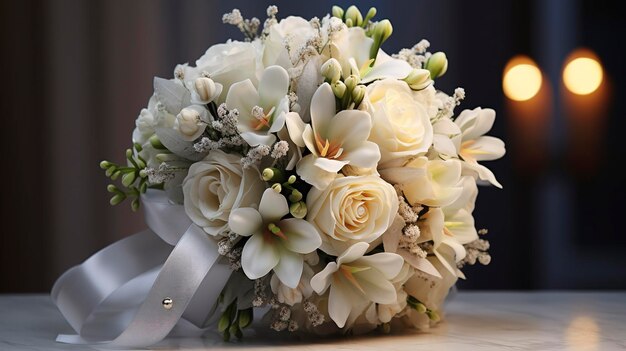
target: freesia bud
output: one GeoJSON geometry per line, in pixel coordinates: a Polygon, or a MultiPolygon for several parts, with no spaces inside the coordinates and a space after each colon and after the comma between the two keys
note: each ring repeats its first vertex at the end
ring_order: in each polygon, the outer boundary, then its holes
{"type": "Polygon", "coordinates": [[[442,76],[446,73],[448,66],[448,61],[445,53],[441,52],[437,52],[430,57],[425,64],[425,68],[430,71],[432,79],[435,79],[442,76]]]}
{"type": "Polygon", "coordinates": [[[430,320],[435,321],[433,322],[438,322],[440,319],[440,317],[438,313],[434,311],[430,310],[429,309],[426,313],[430,320]]]}
{"type": "Polygon", "coordinates": [[[166,148],[161,142],[156,134],[149,138],[149,141],[152,147],[159,150],[165,150],[166,148]]]}
{"type": "Polygon", "coordinates": [[[376,8],[373,7],[369,9],[363,21],[362,27],[366,27],[366,26],[371,19],[375,16],[377,12],[376,8]]]}
{"type": "Polygon", "coordinates": [[[352,98],[355,104],[355,107],[359,105],[362,101],[365,95],[366,89],[367,88],[363,85],[357,85],[352,92],[352,98]]]}
{"type": "Polygon", "coordinates": [[[268,181],[272,179],[274,177],[274,173],[272,169],[270,168],[265,168],[262,173],[262,178],[264,181],[268,181]]]}
{"type": "Polygon", "coordinates": [[[200,120],[200,116],[199,112],[193,109],[185,108],[176,116],[179,127],[180,132],[186,135],[192,135],[196,133],[198,129],[198,123],[200,120]]]}
{"type": "Polygon", "coordinates": [[[325,62],[321,67],[321,74],[327,79],[331,82],[334,83],[340,79],[342,74],[341,64],[334,58],[331,58],[325,62]]]}
{"type": "Polygon", "coordinates": [[[280,183],[275,183],[271,186],[272,190],[273,190],[277,193],[281,193],[282,191],[282,187],[280,183]]]}
{"type": "Polygon", "coordinates": [[[352,5],[347,9],[345,13],[346,21],[349,19],[352,21],[352,25],[355,26],[361,26],[363,22],[363,18],[361,13],[356,6],[352,5]]]}
{"type": "Polygon", "coordinates": [[[376,31],[376,36],[380,38],[380,42],[381,44],[388,39],[391,35],[393,31],[393,29],[392,25],[390,21],[386,19],[384,19],[376,24],[375,33],[376,31]]]}
{"type": "Polygon", "coordinates": [[[298,201],[300,202],[295,203],[290,206],[290,214],[296,218],[301,219],[305,217],[307,213],[307,207],[305,203],[302,201],[298,201]]]}
{"type": "Polygon", "coordinates": [[[410,87],[414,90],[421,90],[425,88],[433,82],[430,78],[430,71],[425,69],[413,69],[405,79],[404,79],[410,87]]]}
{"type": "Polygon", "coordinates": [[[196,92],[202,101],[210,102],[215,96],[216,87],[214,81],[207,77],[200,77],[196,79],[194,84],[196,92]]]}
{"type": "Polygon", "coordinates": [[[292,202],[298,202],[303,199],[303,194],[298,190],[296,189],[295,188],[289,196],[289,200],[292,202]]]}
{"type": "Polygon", "coordinates": [[[346,86],[343,82],[339,81],[336,81],[335,83],[331,85],[332,90],[336,97],[340,99],[345,95],[346,91],[346,86]]]}
{"type": "Polygon", "coordinates": [[[341,7],[337,6],[333,6],[331,11],[334,18],[335,17],[341,19],[343,19],[344,14],[344,10],[341,7]]]}
{"type": "Polygon", "coordinates": [[[360,78],[356,75],[352,74],[344,80],[347,90],[351,92],[360,81],[360,78]]]}

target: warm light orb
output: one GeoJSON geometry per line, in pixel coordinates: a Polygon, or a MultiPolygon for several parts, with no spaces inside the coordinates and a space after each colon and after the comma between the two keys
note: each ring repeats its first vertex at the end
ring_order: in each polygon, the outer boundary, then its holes
{"type": "Polygon", "coordinates": [[[589,57],[581,53],[574,53],[571,60],[566,65],[563,71],[563,81],[566,88],[574,94],[583,95],[587,95],[592,93],[598,89],[603,80],[603,67],[595,57],[589,57]]]}
{"type": "Polygon", "coordinates": [[[520,56],[510,60],[505,69],[505,71],[502,84],[505,95],[509,98],[516,101],[525,101],[534,97],[540,90],[542,82],[542,73],[535,63],[535,62],[528,58],[520,56]]]}

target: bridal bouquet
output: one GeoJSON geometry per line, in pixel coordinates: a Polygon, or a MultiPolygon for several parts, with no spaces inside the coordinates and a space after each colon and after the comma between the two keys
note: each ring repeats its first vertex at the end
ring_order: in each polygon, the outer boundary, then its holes
{"type": "MultiPolygon", "coordinates": [[[[127,164],[100,163],[112,180],[121,180],[121,185],[108,185],[113,206],[128,198],[133,209],[149,205],[146,217],[150,228],[161,236],[159,227],[184,216],[188,226],[201,233],[197,242],[212,242],[209,254],[229,270],[220,281],[205,272],[194,288],[206,284],[217,286],[216,294],[205,295],[202,303],[212,308],[213,324],[226,338],[242,336],[242,330],[253,321],[253,311],[261,312],[268,328],[279,331],[318,333],[388,331],[393,326],[410,326],[422,329],[436,324],[442,317],[442,303],[466,264],[489,264],[488,242],[480,238],[472,216],[479,182],[500,186],[492,172],[478,161],[494,160],[505,155],[504,142],[486,134],[494,123],[495,111],[481,108],[456,112],[466,93],[459,87],[451,96],[435,89],[435,81],[446,73],[448,63],[444,52],[431,53],[426,40],[390,56],[380,48],[393,32],[389,20],[374,21],[374,7],[364,15],[355,7],[332,9],[332,15],[308,20],[298,17],[277,18],[277,7],[269,6],[264,24],[258,18],[244,19],[237,9],[223,16],[223,22],[239,27],[245,38],[211,46],[195,63],[176,66],[173,79],[154,78],[154,93],[137,118],[127,164]],[[161,197],[157,213],[154,208],[154,196],[161,197]]],[[[158,297],[165,310],[182,303],[183,315],[188,307],[171,290],[158,297]]],[[[169,240],[174,256],[185,237],[169,240]]],[[[161,271],[155,284],[172,277],[161,271]]],[[[177,287],[192,283],[178,278],[177,287]]],[[[187,272],[196,268],[182,266],[180,271],[187,272]]],[[[207,327],[206,318],[198,326],[207,327]]]]}

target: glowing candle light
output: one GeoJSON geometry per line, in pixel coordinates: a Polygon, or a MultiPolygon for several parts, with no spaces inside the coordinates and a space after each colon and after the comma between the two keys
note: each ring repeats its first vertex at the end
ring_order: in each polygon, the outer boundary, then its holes
{"type": "Polygon", "coordinates": [[[587,95],[596,91],[599,87],[603,80],[603,68],[599,61],[589,52],[585,50],[577,50],[570,56],[570,60],[567,62],[563,71],[563,82],[566,88],[573,93],[579,95],[587,95]]]}
{"type": "Polygon", "coordinates": [[[502,84],[505,95],[511,100],[520,101],[526,101],[532,99],[540,90],[542,83],[542,73],[534,61],[527,57],[523,56],[518,56],[513,58],[512,58],[506,66],[502,84]]]}

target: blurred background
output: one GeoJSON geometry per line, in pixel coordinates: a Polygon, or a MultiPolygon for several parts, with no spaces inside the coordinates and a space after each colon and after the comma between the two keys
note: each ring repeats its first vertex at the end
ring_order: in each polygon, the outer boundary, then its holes
{"type": "Polygon", "coordinates": [[[0,292],[46,292],[61,272],[83,261],[97,250],[144,227],[142,214],[131,212],[128,205],[108,206],[107,179],[97,165],[102,158],[122,162],[125,149],[129,146],[135,118],[152,93],[152,76],[172,77],[176,63],[193,62],[212,44],[242,36],[235,28],[221,23],[221,15],[237,6],[245,16],[264,18],[267,5],[278,4],[280,15],[324,16],[335,3],[345,8],[356,3],[365,13],[370,6],[378,7],[377,19],[390,18],[395,32],[383,47],[390,54],[426,38],[432,43],[431,51],[445,51],[449,60],[448,74],[437,81],[437,88],[450,92],[458,86],[464,87],[468,96],[460,108],[491,107],[499,112],[492,134],[507,141],[507,155],[501,160],[488,163],[505,189],[481,188],[475,214],[477,227],[489,229],[492,262],[489,266],[467,267],[468,281],[458,284],[464,289],[626,289],[626,232],[622,226],[626,207],[626,177],[620,169],[626,156],[625,117],[626,86],[624,66],[626,23],[618,1],[595,0],[407,1],[281,1],[143,0],[139,1],[23,0],[0,3],[1,73],[2,142],[0,248],[0,292]]]}

